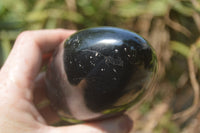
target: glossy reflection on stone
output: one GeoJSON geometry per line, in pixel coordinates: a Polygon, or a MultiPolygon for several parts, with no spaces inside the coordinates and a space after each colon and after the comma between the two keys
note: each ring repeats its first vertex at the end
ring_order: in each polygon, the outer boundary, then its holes
{"type": "Polygon", "coordinates": [[[48,68],[46,82],[48,86],[48,93],[51,101],[55,108],[61,116],[80,120],[89,120],[98,118],[102,118],[114,115],[124,111],[141,100],[141,98],[152,88],[148,88],[151,83],[156,71],[157,62],[155,53],[150,45],[140,36],[132,32],[118,28],[108,27],[101,27],[97,28],[92,28],[80,31],[74,34],[61,45],[56,52],[48,68]]]}

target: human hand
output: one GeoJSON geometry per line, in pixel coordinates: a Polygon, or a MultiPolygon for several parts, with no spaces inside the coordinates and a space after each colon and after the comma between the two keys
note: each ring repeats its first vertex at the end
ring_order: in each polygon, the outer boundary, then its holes
{"type": "Polygon", "coordinates": [[[50,30],[28,31],[24,32],[19,35],[9,56],[7,60],[0,71],[0,133],[63,133],[128,133],[128,132],[132,126],[131,120],[125,115],[112,118],[105,120],[86,123],[69,126],[55,127],[47,125],[58,119],[55,113],[49,108],[45,110],[39,110],[35,107],[35,103],[40,102],[45,96],[44,90],[45,86],[43,81],[43,77],[40,73],[41,68],[49,58],[53,51],[62,41],[71,35],[75,31],[58,29],[56,30],[50,30]]]}

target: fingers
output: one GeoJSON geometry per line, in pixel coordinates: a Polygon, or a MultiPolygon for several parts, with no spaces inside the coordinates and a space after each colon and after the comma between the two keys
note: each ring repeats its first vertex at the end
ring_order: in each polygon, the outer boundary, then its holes
{"type": "Polygon", "coordinates": [[[75,31],[57,29],[59,30],[50,30],[30,31],[24,32],[18,37],[12,50],[6,62],[2,68],[0,72],[0,80],[7,92],[8,90],[12,91],[12,94],[27,96],[30,92],[30,89],[36,76],[41,68],[42,60],[43,55],[48,54],[48,53],[53,51],[62,41],[70,36],[75,31]]]}
{"type": "Polygon", "coordinates": [[[47,97],[47,95],[45,91],[46,87],[44,79],[45,75],[44,71],[43,73],[40,73],[37,77],[35,83],[33,95],[34,95],[33,97],[33,101],[39,112],[45,120],[47,124],[53,124],[58,123],[56,122],[60,121],[60,119],[56,112],[54,111],[50,105],[49,101],[47,97]]]}
{"type": "Polygon", "coordinates": [[[119,117],[106,120],[101,121],[99,122],[93,123],[89,123],[77,125],[61,127],[50,127],[46,128],[46,132],[43,133],[127,133],[131,130],[132,126],[133,125],[131,120],[125,115],[119,117]]]}
{"type": "Polygon", "coordinates": [[[44,80],[45,76],[45,72],[43,72],[39,74],[35,80],[35,82],[33,94],[34,99],[33,100],[34,104],[38,106],[39,107],[43,106],[42,107],[46,105],[44,102],[42,103],[44,104],[40,105],[42,101],[48,101],[47,100],[47,95],[45,91],[46,87],[45,82],[45,78],[44,80]]]}

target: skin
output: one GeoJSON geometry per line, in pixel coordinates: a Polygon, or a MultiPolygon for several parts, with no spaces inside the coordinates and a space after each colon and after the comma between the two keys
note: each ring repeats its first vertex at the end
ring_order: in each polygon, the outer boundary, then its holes
{"type": "Polygon", "coordinates": [[[59,120],[54,111],[48,106],[38,109],[35,105],[39,103],[46,98],[45,91],[44,77],[44,73],[41,73],[41,67],[47,63],[53,52],[56,47],[64,40],[76,31],[69,30],[57,29],[55,30],[49,30],[27,31],[24,32],[19,35],[9,56],[7,60],[3,66],[0,71],[0,126],[0,133],[64,133],[128,133],[133,125],[131,120],[125,115],[119,116],[101,121],[97,121],[69,126],[55,127],[49,125],[59,120]]]}

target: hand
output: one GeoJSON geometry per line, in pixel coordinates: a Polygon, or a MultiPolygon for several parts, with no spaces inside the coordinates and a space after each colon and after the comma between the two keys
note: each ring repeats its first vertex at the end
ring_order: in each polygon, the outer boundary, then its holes
{"type": "Polygon", "coordinates": [[[43,82],[43,77],[40,73],[41,68],[45,63],[47,56],[52,54],[53,50],[65,39],[71,35],[74,31],[58,29],[56,30],[50,30],[28,31],[24,32],[19,35],[9,56],[7,60],[4,65],[0,71],[0,133],[66,133],[127,133],[132,126],[131,121],[127,116],[118,116],[118,117],[101,121],[97,121],[83,124],[79,124],[71,126],[67,126],[57,127],[47,125],[58,118],[53,111],[49,109],[45,110],[39,110],[36,108],[34,103],[37,103],[45,97],[44,89],[45,85],[43,82]]]}

